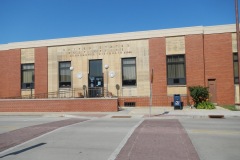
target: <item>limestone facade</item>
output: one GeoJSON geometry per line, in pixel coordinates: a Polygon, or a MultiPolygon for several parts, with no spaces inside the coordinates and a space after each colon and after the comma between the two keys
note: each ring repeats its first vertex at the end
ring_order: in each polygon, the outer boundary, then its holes
{"type": "Polygon", "coordinates": [[[107,86],[107,73],[114,72],[115,76],[111,78],[108,74],[108,90],[114,94],[112,95],[117,95],[116,84],[120,85],[121,91],[120,89],[119,95],[124,96],[149,96],[150,92],[149,73],[149,65],[148,44],[148,40],[135,40],[131,41],[121,41],[104,43],[84,44],[74,45],[60,46],[48,47],[48,91],[51,92],[57,91],[59,89],[58,84],[58,63],[64,61],[70,61],[73,68],[72,73],[72,88],[82,88],[84,84],[88,87],[89,61],[98,59],[102,60],[102,69],[104,77],[104,86],[107,86]],[[122,58],[129,58],[136,58],[137,84],[136,86],[130,86],[126,87],[122,86],[122,68],[121,64],[122,58]],[[104,67],[105,64],[109,65],[108,72],[104,67]],[[83,75],[80,77],[77,75],[83,75]]]}

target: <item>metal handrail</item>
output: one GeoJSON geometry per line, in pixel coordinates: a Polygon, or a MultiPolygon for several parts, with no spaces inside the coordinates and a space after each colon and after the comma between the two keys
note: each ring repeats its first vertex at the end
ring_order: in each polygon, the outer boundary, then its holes
{"type": "Polygon", "coordinates": [[[85,98],[102,97],[107,97],[109,96],[109,92],[108,94],[107,91],[105,87],[91,87],[87,88],[84,88],[86,89],[80,88],[63,88],[59,90],[58,91],[45,93],[33,94],[26,95],[13,97],[7,97],[3,99],[40,99],[57,98],[85,98]]]}

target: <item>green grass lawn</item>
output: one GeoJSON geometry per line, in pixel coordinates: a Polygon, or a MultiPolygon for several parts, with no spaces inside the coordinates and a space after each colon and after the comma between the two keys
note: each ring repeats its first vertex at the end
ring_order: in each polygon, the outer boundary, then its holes
{"type": "Polygon", "coordinates": [[[236,105],[223,105],[225,106],[220,106],[222,107],[229,110],[234,111],[240,111],[234,106],[236,105]]]}

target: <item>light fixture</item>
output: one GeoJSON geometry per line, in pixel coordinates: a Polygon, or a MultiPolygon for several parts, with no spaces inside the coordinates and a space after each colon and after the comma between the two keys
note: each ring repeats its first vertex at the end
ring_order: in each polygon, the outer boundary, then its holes
{"type": "Polygon", "coordinates": [[[104,67],[106,68],[104,69],[106,69],[110,68],[109,67],[108,63],[107,65],[106,63],[104,67]]]}

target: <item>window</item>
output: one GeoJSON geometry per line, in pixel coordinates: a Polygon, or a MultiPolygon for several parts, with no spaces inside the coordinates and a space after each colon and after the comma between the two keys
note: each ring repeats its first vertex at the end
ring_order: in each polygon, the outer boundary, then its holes
{"type": "Polygon", "coordinates": [[[234,84],[239,84],[239,77],[238,62],[238,53],[233,53],[233,63],[234,67],[233,65],[234,69],[234,84]]]}
{"type": "Polygon", "coordinates": [[[185,56],[183,55],[170,55],[172,56],[167,56],[167,84],[170,85],[184,85],[186,84],[185,67],[185,56]]]}
{"type": "Polygon", "coordinates": [[[71,65],[71,62],[59,62],[59,87],[62,88],[70,88],[71,86],[71,73],[70,69],[71,65]]]}
{"type": "Polygon", "coordinates": [[[24,89],[33,89],[34,87],[34,64],[22,64],[21,67],[21,88],[24,89]]]}
{"type": "Polygon", "coordinates": [[[136,85],[136,58],[123,58],[122,61],[122,84],[123,86],[136,85]]]}
{"type": "Polygon", "coordinates": [[[101,77],[103,76],[102,67],[102,60],[90,60],[89,63],[89,73],[91,77],[101,77]]]}

